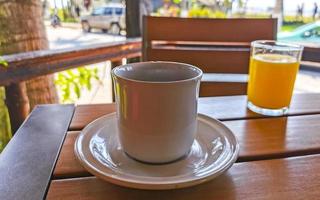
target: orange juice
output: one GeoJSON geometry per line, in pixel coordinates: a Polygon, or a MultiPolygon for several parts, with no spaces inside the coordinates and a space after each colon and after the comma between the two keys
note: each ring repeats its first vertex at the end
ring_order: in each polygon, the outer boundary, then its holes
{"type": "Polygon", "coordinates": [[[288,107],[290,103],[292,95],[295,80],[297,72],[299,68],[299,63],[297,59],[293,57],[287,55],[275,54],[257,54],[250,58],[249,82],[248,85],[248,100],[256,106],[263,108],[272,109],[278,109],[288,107]]]}

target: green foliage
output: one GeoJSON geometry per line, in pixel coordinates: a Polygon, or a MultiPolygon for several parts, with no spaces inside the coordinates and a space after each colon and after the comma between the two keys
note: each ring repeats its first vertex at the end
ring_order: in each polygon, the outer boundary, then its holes
{"type": "Polygon", "coordinates": [[[248,18],[270,18],[271,16],[271,14],[265,13],[258,13],[260,14],[254,13],[247,13],[244,15],[241,13],[234,13],[232,16],[235,18],[239,18],[243,17],[248,18]]]}
{"type": "MultiPolygon", "coordinates": [[[[60,8],[58,9],[57,10],[57,14],[61,21],[64,22],[78,22],[77,19],[76,19],[69,13],[68,9],[64,8],[66,9],[62,9],[60,8]]],[[[50,14],[53,15],[55,13],[55,9],[51,8],[50,10],[50,14]]]]}
{"type": "MultiPolygon", "coordinates": [[[[11,130],[9,115],[8,110],[5,104],[5,91],[3,87],[0,87],[0,152],[2,151],[11,138],[12,137],[11,130]]],[[[8,64],[0,55],[0,65],[1,65],[7,68],[8,64]]]]}
{"type": "Polygon", "coordinates": [[[173,3],[178,4],[180,4],[182,0],[173,0],[173,3]]]}
{"type": "Polygon", "coordinates": [[[8,110],[5,104],[5,91],[3,87],[0,87],[0,152],[2,151],[11,138],[12,137],[11,130],[9,115],[8,110]]]}
{"type": "Polygon", "coordinates": [[[0,55],[0,65],[4,66],[5,67],[9,66],[8,65],[8,64],[0,55]]]}
{"type": "Polygon", "coordinates": [[[284,25],[281,27],[281,31],[288,32],[290,32],[294,30],[300,26],[302,25],[300,24],[287,24],[289,25],[284,25]]]}
{"type": "Polygon", "coordinates": [[[92,81],[95,80],[99,80],[98,73],[98,69],[96,68],[91,68],[81,67],[73,70],[69,70],[62,72],[58,73],[55,78],[55,84],[58,90],[61,99],[63,103],[67,103],[74,102],[81,97],[81,91],[84,89],[91,90],[92,86],[92,81]]]}
{"type": "MultiPolygon", "coordinates": [[[[225,18],[227,17],[226,10],[230,7],[231,3],[229,0],[226,0],[224,4],[225,5],[224,9],[219,9],[221,8],[216,9],[208,8],[210,7],[203,6],[196,1],[194,0],[190,2],[192,5],[188,12],[188,17],[199,18],[225,18]]],[[[179,0],[172,0],[173,5],[172,3],[169,7],[162,7],[157,11],[156,16],[171,16],[175,17],[180,15],[181,9],[182,8],[178,7],[181,3],[183,1],[179,0]]]]}
{"type": "Polygon", "coordinates": [[[226,13],[222,12],[223,11],[217,10],[215,11],[209,8],[203,7],[193,6],[189,11],[188,15],[189,17],[202,18],[225,18],[227,17],[226,13]]]}
{"type": "Polygon", "coordinates": [[[313,22],[313,18],[310,16],[304,16],[302,20],[299,17],[299,19],[295,16],[290,16],[286,15],[285,17],[284,15],[284,21],[287,23],[309,23],[313,22]]]}
{"type": "Polygon", "coordinates": [[[292,31],[300,26],[304,25],[304,24],[313,22],[313,21],[312,17],[303,17],[303,19],[299,18],[298,18],[295,16],[284,16],[284,20],[283,25],[281,28],[281,31],[285,31],[289,32],[292,31]]]}
{"type": "Polygon", "coordinates": [[[66,17],[68,18],[65,18],[63,22],[72,23],[76,23],[79,21],[77,19],[70,17],[66,17]]]}

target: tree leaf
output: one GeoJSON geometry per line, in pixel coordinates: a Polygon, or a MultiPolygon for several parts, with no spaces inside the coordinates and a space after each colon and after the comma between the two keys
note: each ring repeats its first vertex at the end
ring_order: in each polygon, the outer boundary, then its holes
{"type": "Polygon", "coordinates": [[[89,91],[90,91],[92,87],[91,82],[91,80],[89,80],[86,82],[86,86],[89,91]]]}
{"type": "Polygon", "coordinates": [[[74,90],[78,99],[81,97],[81,93],[79,85],[75,82],[74,83],[74,90]]]}
{"type": "Polygon", "coordinates": [[[8,63],[0,56],[0,65],[2,65],[4,67],[8,67],[8,63]]]}

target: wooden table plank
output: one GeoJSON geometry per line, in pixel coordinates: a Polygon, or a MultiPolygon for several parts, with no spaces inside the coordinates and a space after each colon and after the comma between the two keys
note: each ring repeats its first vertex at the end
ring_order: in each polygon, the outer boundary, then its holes
{"type": "Polygon", "coordinates": [[[307,156],[273,160],[255,161],[251,162],[237,163],[224,174],[216,179],[201,185],[185,189],[161,191],[152,191],[129,189],[121,187],[99,180],[94,177],[58,180],[52,181],[47,197],[48,200],[65,199],[63,200],[74,199],[99,200],[116,199],[121,200],[132,199],[171,199],[180,200],[199,199],[203,200],[224,199],[301,199],[319,199],[320,193],[319,186],[320,188],[320,155],[307,156]]]}
{"type": "Polygon", "coordinates": [[[87,105],[80,105],[76,107],[74,116],[71,123],[69,127],[69,130],[80,130],[82,129],[88,124],[94,120],[106,114],[110,113],[115,112],[115,105],[113,104],[91,104],[87,105]]]}
{"type": "MultiPolygon", "coordinates": [[[[247,109],[247,97],[243,95],[239,96],[235,96],[213,97],[199,98],[199,107],[198,112],[224,121],[227,120],[243,119],[260,118],[266,118],[266,116],[260,115],[253,112],[247,109]]],[[[302,93],[300,94],[296,94],[293,96],[291,104],[288,115],[290,116],[295,115],[312,114],[316,114],[320,113],[320,93],[302,93]]]]}
{"type": "MultiPolygon", "coordinates": [[[[199,99],[199,112],[207,115],[213,117],[223,120],[245,119],[252,118],[265,118],[267,117],[252,112],[247,109],[246,106],[247,101],[246,96],[230,96],[226,97],[208,97],[199,99]]],[[[76,107],[75,115],[70,126],[69,130],[80,130],[89,123],[94,120],[102,116],[111,112],[115,112],[115,104],[99,104],[97,105],[80,105],[76,107]]],[[[298,94],[294,95],[288,115],[316,114],[320,112],[320,94],[314,93],[308,93],[304,94],[298,94]]]]}
{"type": "Polygon", "coordinates": [[[53,178],[59,178],[74,177],[91,176],[91,174],[84,169],[80,164],[75,156],[74,151],[74,144],[76,139],[80,132],[78,131],[72,131],[68,133],[60,153],[59,159],[58,160],[53,174],[53,178]]]}
{"type": "Polygon", "coordinates": [[[274,118],[244,120],[226,121],[224,122],[235,134],[240,144],[240,152],[238,162],[267,159],[281,158],[301,155],[316,154],[320,153],[320,114],[315,115],[310,115],[294,116],[274,118]]]}
{"type": "MultiPolygon", "coordinates": [[[[240,153],[238,161],[244,161],[265,159],[278,158],[301,155],[320,153],[320,115],[304,115],[302,116],[296,116],[272,118],[244,120],[226,121],[224,122],[235,134],[239,141],[240,145],[240,153]]],[[[62,149],[61,154],[54,172],[54,178],[58,178],[84,176],[88,176],[88,172],[83,168],[81,166],[76,159],[73,152],[75,139],[79,132],[73,132],[68,134],[66,141],[62,149]]]]}

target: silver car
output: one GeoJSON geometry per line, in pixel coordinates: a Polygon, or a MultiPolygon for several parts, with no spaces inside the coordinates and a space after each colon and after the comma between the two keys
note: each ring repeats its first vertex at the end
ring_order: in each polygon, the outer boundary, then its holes
{"type": "Polygon", "coordinates": [[[87,32],[91,32],[92,28],[98,29],[100,29],[104,32],[107,32],[113,34],[120,34],[121,30],[125,30],[125,7],[121,4],[109,4],[103,7],[96,8],[92,11],[91,15],[81,17],[81,22],[83,31],[87,32]]]}

